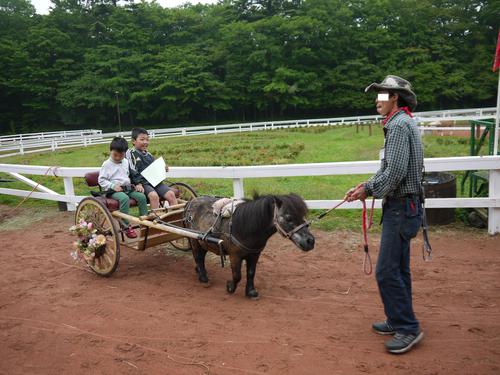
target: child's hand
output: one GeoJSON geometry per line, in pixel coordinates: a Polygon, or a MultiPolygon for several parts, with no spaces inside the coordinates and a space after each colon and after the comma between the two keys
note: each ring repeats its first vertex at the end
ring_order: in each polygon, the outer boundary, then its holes
{"type": "Polygon", "coordinates": [[[169,172],[169,167],[167,164],[165,167],[165,171],[168,172],[169,172]]]}
{"type": "Polygon", "coordinates": [[[122,192],[123,190],[124,189],[120,186],[122,185],[116,184],[113,188],[114,191],[118,192],[122,192]]]}
{"type": "Polygon", "coordinates": [[[137,192],[144,193],[144,186],[143,188],[142,184],[137,184],[136,186],[135,184],[135,189],[137,192]]]}

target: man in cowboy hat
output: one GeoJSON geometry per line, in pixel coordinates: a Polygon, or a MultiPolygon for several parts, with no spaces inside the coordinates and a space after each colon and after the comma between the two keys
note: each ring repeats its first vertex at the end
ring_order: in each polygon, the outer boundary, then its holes
{"type": "Polygon", "coordinates": [[[423,334],[413,311],[410,266],[410,240],[415,237],[422,223],[421,186],[423,166],[423,150],[417,125],[410,112],[416,108],[417,100],[410,83],[404,79],[397,76],[389,75],[380,83],[373,83],[366,88],[364,92],[375,91],[378,95],[375,101],[377,112],[384,117],[383,126],[385,139],[384,148],[380,151],[381,167],[373,177],[347,192],[346,198],[348,201],[363,200],[370,196],[384,199],[382,219],[382,231],[379,255],[376,268],[376,277],[387,320],[373,324],[373,330],[380,335],[395,335],[392,339],[385,343],[386,349],[391,353],[405,353],[422,340],[423,334]]]}

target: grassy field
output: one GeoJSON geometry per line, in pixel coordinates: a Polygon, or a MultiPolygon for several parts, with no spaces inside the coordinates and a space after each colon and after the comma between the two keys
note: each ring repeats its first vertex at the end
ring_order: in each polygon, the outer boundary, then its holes
{"type": "MultiPolygon", "coordinates": [[[[317,127],[248,133],[153,139],[150,145],[150,151],[156,156],[163,156],[170,166],[212,166],[235,165],[239,166],[275,164],[375,160],[383,143],[383,134],[380,126],[374,124],[372,137],[368,135],[368,126],[360,127],[358,134],[355,127],[317,127]]],[[[306,199],[340,199],[347,189],[368,177],[360,175],[345,176],[297,177],[254,179],[245,179],[245,191],[247,196],[251,196],[253,192],[278,194],[292,192],[298,193],[306,199]]],[[[33,154],[0,159],[1,163],[23,164],[53,166],[99,166],[108,156],[108,145],[96,145],[91,147],[60,151],[52,153],[33,154]]],[[[468,156],[468,140],[463,138],[426,136],[424,140],[425,157],[468,156]]],[[[317,225],[324,229],[359,229],[360,213],[356,210],[340,210],[317,225]]],[[[219,179],[195,179],[183,181],[192,185],[199,194],[206,194],[228,196],[232,195],[232,181],[219,179]]],[[[33,176],[33,179],[58,192],[64,193],[62,180],[54,177],[33,176]]],[[[35,200],[30,200],[24,204],[35,208],[50,206],[57,207],[57,203],[35,200]]],[[[88,195],[88,189],[82,179],[75,179],[75,190],[78,195],[88,195]]],[[[1,195],[0,204],[14,205],[20,200],[14,197],[1,195]]],[[[1,186],[26,189],[26,185],[14,181],[1,186]]]]}

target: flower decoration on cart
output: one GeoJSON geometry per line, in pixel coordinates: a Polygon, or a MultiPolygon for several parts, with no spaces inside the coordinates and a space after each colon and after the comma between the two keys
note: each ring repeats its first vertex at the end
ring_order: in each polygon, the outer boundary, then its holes
{"type": "Polygon", "coordinates": [[[106,238],[103,234],[99,234],[91,222],[87,222],[82,219],[79,223],[70,227],[69,230],[72,234],[78,237],[77,241],[73,242],[74,250],[71,254],[75,260],[82,256],[88,262],[93,262],[95,258],[102,254],[106,246],[106,238]]]}

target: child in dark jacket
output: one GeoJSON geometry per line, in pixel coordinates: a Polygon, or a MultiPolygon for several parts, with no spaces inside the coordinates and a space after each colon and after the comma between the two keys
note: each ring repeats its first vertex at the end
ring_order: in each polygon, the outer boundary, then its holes
{"type": "MultiPolygon", "coordinates": [[[[131,136],[134,148],[128,150],[126,156],[130,164],[131,169],[139,173],[140,173],[150,165],[155,160],[152,154],[147,151],[149,143],[149,135],[146,129],[140,128],[133,128],[131,136]]],[[[160,197],[165,200],[171,205],[177,204],[177,199],[173,190],[166,185],[162,183],[156,186],[153,186],[146,181],[144,184],[144,191],[150,202],[151,209],[159,208],[160,204],[160,197]]],[[[168,165],[166,169],[168,173],[168,165]]]]}

